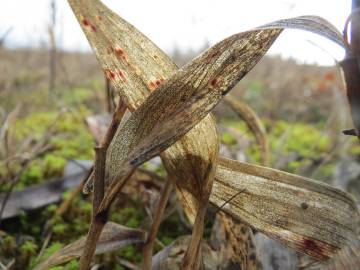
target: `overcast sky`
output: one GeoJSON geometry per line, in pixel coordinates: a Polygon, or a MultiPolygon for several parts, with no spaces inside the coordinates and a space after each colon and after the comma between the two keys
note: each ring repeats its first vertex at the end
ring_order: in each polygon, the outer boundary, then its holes
{"type": "MultiPolygon", "coordinates": [[[[150,0],[104,0],[103,2],[151,38],[156,44],[167,52],[171,52],[175,46],[182,50],[201,48],[207,41],[212,45],[229,35],[255,27],[278,19],[301,15],[319,15],[330,21],[341,31],[350,10],[351,0],[212,0],[184,0],[180,1],[150,0]]],[[[46,44],[48,39],[47,29],[50,19],[50,0],[0,0],[0,36],[10,27],[14,27],[7,40],[7,47],[36,47],[46,44]]],[[[321,49],[311,44],[308,39],[327,50],[332,55],[339,60],[343,57],[344,52],[340,47],[315,35],[297,30],[286,30],[270,50],[271,54],[280,54],[284,57],[292,57],[301,62],[329,65],[335,64],[333,59],[321,49]]],[[[69,7],[66,0],[57,0],[58,12],[57,17],[58,23],[57,34],[57,40],[61,47],[67,50],[90,50],[85,37],[69,7]]]]}

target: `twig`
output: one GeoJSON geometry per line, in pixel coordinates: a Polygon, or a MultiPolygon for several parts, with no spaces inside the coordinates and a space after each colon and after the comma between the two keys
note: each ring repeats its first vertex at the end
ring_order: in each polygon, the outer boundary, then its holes
{"type": "Polygon", "coordinates": [[[93,208],[93,215],[92,220],[86,241],[83,253],[80,259],[79,270],[88,270],[90,266],[92,259],[96,249],[96,244],[102,230],[106,223],[108,218],[108,213],[103,211],[102,215],[96,215],[97,211],[104,196],[104,183],[105,173],[106,151],[106,147],[102,146],[95,148],[95,155],[94,176],[95,174],[94,183],[93,208]]]}
{"type": "Polygon", "coordinates": [[[207,209],[207,200],[199,201],[199,206],[198,211],[196,216],[192,233],[189,245],[187,250],[182,261],[181,270],[196,270],[203,269],[203,261],[201,251],[201,240],[203,236],[204,226],[204,222],[207,209]]]}
{"type": "Polygon", "coordinates": [[[156,236],[159,229],[160,224],[167,204],[172,187],[172,180],[168,179],[162,191],[160,199],[156,210],[151,228],[145,244],[143,247],[143,262],[142,269],[145,270],[151,269],[152,261],[153,250],[154,244],[156,240],[156,236]]]}
{"type": "Polygon", "coordinates": [[[103,228],[107,221],[108,215],[107,210],[99,214],[98,215],[97,211],[104,196],[105,186],[105,174],[106,152],[114,136],[124,114],[126,110],[123,103],[121,99],[119,99],[119,103],[113,116],[112,121],[106,133],[102,142],[101,146],[95,148],[94,179],[93,211],[92,220],[86,241],[85,247],[82,255],[80,259],[79,270],[88,270],[89,268],[96,249],[96,244],[103,228]]]}

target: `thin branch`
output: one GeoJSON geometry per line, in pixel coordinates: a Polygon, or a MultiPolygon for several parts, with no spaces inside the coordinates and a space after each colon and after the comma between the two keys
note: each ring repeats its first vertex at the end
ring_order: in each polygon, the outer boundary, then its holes
{"type": "Polygon", "coordinates": [[[92,221],[85,244],[83,253],[80,259],[79,270],[88,270],[90,266],[92,259],[96,249],[96,244],[102,230],[106,223],[108,217],[106,212],[101,216],[96,215],[96,213],[104,196],[104,184],[105,172],[106,152],[106,148],[102,146],[95,148],[95,158],[94,173],[95,177],[94,182],[93,208],[93,214],[92,221]]]}
{"type": "Polygon", "coordinates": [[[85,248],[82,255],[80,259],[79,270],[88,270],[89,268],[96,249],[96,245],[103,228],[107,222],[108,216],[108,211],[104,211],[99,214],[97,214],[100,204],[104,197],[105,188],[105,184],[104,182],[105,178],[106,152],[114,136],[124,114],[126,110],[123,103],[121,99],[119,99],[119,103],[113,116],[112,121],[102,142],[100,147],[95,148],[94,179],[93,211],[92,220],[86,241],[85,248]]]}
{"type": "Polygon", "coordinates": [[[151,228],[145,244],[143,248],[143,264],[142,269],[145,270],[151,269],[152,261],[153,249],[159,227],[169,198],[170,193],[172,189],[172,181],[171,179],[167,179],[166,183],[162,191],[160,199],[156,210],[151,228]]]}

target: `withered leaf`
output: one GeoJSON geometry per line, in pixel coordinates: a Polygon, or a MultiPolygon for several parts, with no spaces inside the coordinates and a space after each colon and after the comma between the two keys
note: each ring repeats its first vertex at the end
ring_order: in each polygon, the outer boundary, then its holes
{"type": "Polygon", "coordinates": [[[336,27],[329,22],[323,18],[317,16],[305,15],[307,16],[302,16],[286,19],[284,19],[272,22],[259,27],[257,29],[266,29],[281,28],[296,29],[308,31],[322,36],[332,41],[345,49],[344,41],[342,35],[336,27]]]}
{"type": "MultiPolygon", "coordinates": [[[[152,268],[154,270],[176,270],[181,269],[181,262],[184,255],[187,249],[190,240],[190,236],[180,236],[171,243],[171,244],[160,251],[153,257],[153,261],[152,268]]],[[[204,270],[218,269],[219,265],[218,264],[218,255],[209,245],[206,241],[202,241],[201,245],[202,245],[203,254],[204,260],[204,270]]]]}
{"type": "MultiPolygon", "coordinates": [[[[168,78],[177,71],[177,67],[169,57],[137,29],[109,9],[99,1],[95,0],[90,1],[68,0],[105,73],[115,88],[125,100],[129,109],[133,112],[141,105],[151,92],[155,90],[168,78]]],[[[177,193],[191,222],[194,222],[199,198],[209,196],[209,189],[212,185],[212,176],[216,167],[215,160],[218,150],[218,138],[213,117],[208,115],[178,142],[161,154],[164,165],[168,174],[173,176],[176,181],[177,193]],[[211,173],[207,172],[208,168],[211,168],[211,173]]],[[[84,192],[88,193],[92,187],[92,177],[85,186],[84,192]]]]}
{"type": "MultiPolygon", "coordinates": [[[[129,228],[112,222],[108,222],[105,226],[102,232],[98,242],[96,248],[95,254],[99,254],[112,251],[117,250],[128,245],[133,244],[143,243],[145,240],[145,232],[141,230],[129,228]]],[[[43,262],[37,266],[36,266],[34,270],[44,270],[57,265],[62,264],[76,258],[80,257],[82,253],[86,239],[84,237],[66,246],[53,254],[43,262]]]]}
{"type": "Polygon", "coordinates": [[[163,151],[175,142],[208,114],[229,90],[257,63],[269,48],[281,30],[275,29],[273,30],[254,30],[234,35],[217,44],[203,54],[181,69],[150,95],[146,101],[134,112],[128,120],[116,133],[107,153],[107,172],[111,185],[108,196],[105,196],[102,207],[102,211],[109,206],[118,190],[123,184],[122,180],[129,172],[133,168],[140,165],[144,162],[163,151]]]}
{"type": "Polygon", "coordinates": [[[223,212],[219,212],[216,216],[215,222],[212,229],[211,238],[211,245],[218,253],[219,263],[220,265],[218,269],[224,270],[237,269],[241,269],[254,270],[261,269],[259,261],[257,259],[255,246],[253,233],[251,228],[238,220],[236,220],[223,212]]]}
{"type": "MultiPolygon", "coordinates": [[[[110,46],[105,46],[108,52],[107,56],[100,57],[107,76],[112,80],[114,85],[129,82],[125,79],[127,74],[116,68],[120,65],[112,59],[107,61],[109,55],[114,53],[124,62],[123,67],[133,71],[134,83],[122,88],[118,87],[125,95],[125,89],[134,89],[141,86],[148,89],[126,99],[130,110],[138,109],[118,131],[110,147],[107,158],[108,163],[107,178],[111,185],[101,207],[100,212],[108,207],[128,176],[134,168],[155,155],[166,149],[204,118],[208,113],[231,88],[239,80],[257,63],[280,33],[284,27],[308,29],[312,31],[328,37],[340,44],[338,34],[328,23],[316,17],[309,16],[272,23],[253,30],[232,36],[219,43],[177,72],[166,82],[155,83],[158,87],[140,107],[147,92],[153,88],[147,77],[142,78],[136,65],[131,65],[132,63],[124,50],[108,50],[110,46]]],[[[329,227],[324,230],[317,229],[310,225],[303,227],[305,221],[297,219],[293,225],[290,221],[285,210],[280,211],[280,217],[268,214],[268,223],[262,223],[258,220],[249,220],[255,222],[255,227],[291,246],[320,259],[329,257],[336,249],[344,247],[348,238],[342,241],[340,236],[331,239],[332,230],[335,230],[335,236],[340,230],[351,232],[349,221],[349,216],[354,215],[354,210],[350,211],[343,219],[333,223],[329,222],[340,214],[331,216],[328,222],[322,215],[317,216],[309,215],[314,219],[316,224],[324,224],[329,227]],[[287,224],[287,230],[280,229],[287,224]],[[320,231],[319,235],[313,233],[320,231]]],[[[95,35],[99,29],[106,29],[107,25],[96,26],[91,20],[95,19],[102,20],[103,6],[97,5],[95,9],[83,14],[76,11],[76,6],[86,5],[91,1],[76,1],[70,0],[71,4],[77,2],[73,7],[86,30],[88,36],[95,35]]],[[[123,31],[124,44],[138,43],[151,44],[144,36],[137,36],[138,32],[129,24],[123,31]],[[130,30],[136,33],[132,36],[128,34],[130,30]]],[[[328,203],[333,206],[328,211],[335,213],[345,205],[334,199],[328,203]]],[[[141,49],[137,51],[135,46],[134,51],[140,52],[139,60],[134,53],[134,63],[144,61],[142,57],[146,55],[141,49]]],[[[163,53],[161,57],[153,57],[161,65],[168,60],[163,53]]],[[[220,178],[221,183],[230,183],[230,188],[234,189],[237,185],[229,180],[220,178]]],[[[93,44],[96,52],[102,48],[104,44],[96,45],[97,40],[93,44]]],[[[309,204],[302,204],[301,208],[306,213],[309,204]]],[[[261,211],[261,206],[255,205],[260,201],[254,201],[256,211],[261,211]]],[[[168,69],[169,74],[162,74],[168,78],[175,69],[173,65],[174,70],[168,69]]],[[[302,193],[307,194],[306,188],[314,188],[314,186],[305,186],[302,193]]],[[[102,33],[98,35],[104,40],[109,38],[102,33]]],[[[112,33],[118,32],[117,27],[110,28],[112,33]]],[[[202,137],[195,137],[191,139],[192,143],[202,137]]],[[[333,193],[337,195],[339,191],[333,189],[333,193]]],[[[179,164],[187,159],[181,158],[179,164]]],[[[149,66],[143,65],[145,71],[149,66]]],[[[178,156],[186,157],[179,152],[178,156]]],[[[348,207],[353,203],[347,202],[348,207]]],[[[174,158],[171,162],[178,161],[174,158]]],[[[110,21],[115,20],[112,16],[110,21]]],[[[132,45],[127,48],[133,49],[132,45]]]]}
{"type": "Polygon", "coordinates": [[[210,199],[212,203],[220,207],[236,193],[241,192],[221,208],[226,212],[248,224],[257,230],[299,251],[321,260],[327,259],[337,252],[350,244],[356,237],[356,221],[359,216],[356,205],[351,196],[340,190],[319,182],[299,176],[260,166],[247,164],[227,159],[220,158],[212,193],[210,199]]]}
{"type": "MultiPolygon", "coordinates": [[[[165,150],[207,115],[210,111],[223,97],[263,56],[283,29],[276,28],[274,29],[256,29],[234,35],[220,42],[182,68],[150,95],[148,99],[139,107],[115,136],[108,153],[108,177],[110,181],[125,175],[127,170],[142,163],[165,150]],[[119,165],[124,163],[128,163],[124,166],[119,165]]],[[[315,32],[325,33],[327,23],[316,23],[313,28],[315,32]]],[[[104,206],[109,205],[116,193],[114,188],[104,202],[104,206]]],[[[305,28],[308,27],[305,18],[296,18],[295,27],[299,27],[298,21],[304,21],[305,28]]],[[[293,27],[292,19],[288,19],[288,26],[293,27]]],[[[124,183],[120,181],[112,186],[120,186],[124,183]]]]}

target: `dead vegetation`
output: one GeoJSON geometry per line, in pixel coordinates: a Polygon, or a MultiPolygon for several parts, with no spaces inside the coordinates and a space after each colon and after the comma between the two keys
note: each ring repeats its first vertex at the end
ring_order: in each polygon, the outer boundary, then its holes
{"type": "MultiPolygon", "coordinates": [[[[218,43],[180,69],[168,56],[135,28],[98,1],[68,0],[91,45],[108,81],[110,81],[116,95],[116,105],[109,128],[104,132],[98,120],[89,125],[96,138],[103,138],[95,149],[95,161],[86,178],[55,215],[46,231],[46,239],[50,239],[58,218],[66,212],[83,187],[84,193],[92,193],[91,222],[87,236],[60,249],[45,259],[34,262],[35,269],[46,269],[80,257],[79,269],[90,269],[95,254],[108,253],[136,243],[138,247],[137,254],[142,261],[142,269],[231,269],[235,267],[243,269],[260,269],[261,265],[257,258],[254,241],[253,230],[260,232],[280,242],[286,246],[309,256],[310,266],[331,267],[341,264],[350,269],[359,262],[358,211],[355,200],[349,194],[331,186],[311,179],[273,169],[241,162],[220,156],[220,137],[211,111],[224,98],[248,126],[260,148],[260,160],[264,166],[270,164],[270,147],[265,127],[256,114],[249,106],[236,100],[235,96],[225,96],[261,59],[284,28],[298,28],[312,31],[344,46],[341,34],[328,22],[315,16],[305,16],[276,22],[232,36],[218,43]],[[111,222],[113,205],[120,201],[126,206],[128,196],[133,196],[141,192],[147,212],[147,234],[143,228],[133,229],[111,222]],[[188,221],[182,216],[179,221],[192,229],[191,236],[179,237],[153,256],[160,224],[166,220],[175,207],[171,207],[177,199],[188,221]],[[143,164],[159,154],[167,175],[163,178],[146,170],[150,179],[146,184],[139,175],[140,169],[143,164]],[[206,231],[210,205],[215,206],[212,216],[216,220],[209,245],[203,238],[206,231]],[[171,192],[174,185],[176,193],[171,192]]],[[[127,269],[139,269],[133,262],[116,257],[116,262],[127,269]]],[[[333,73],[325,72],[326,82],[335,81],[333,73]]],[[[41,249],[39,259],[50,240],[46,241],[41,249]]],[[[48,142],[50,128],[41,142],[48,142]]],[[[319,94],[323,88],[319,86],[312,94],[319,94]]],[[[29,263],[32,254],[23,257],[29,263]]],[[[2,200],[4,211],[7,199],[2,200]]],[[[104,107],[110,108],[103,98],[104,107]]],[[[319,162],[327,162],[323,156],[319,162]]],[[[125,208],[120,205],[117,211],[125,208]]]]}

